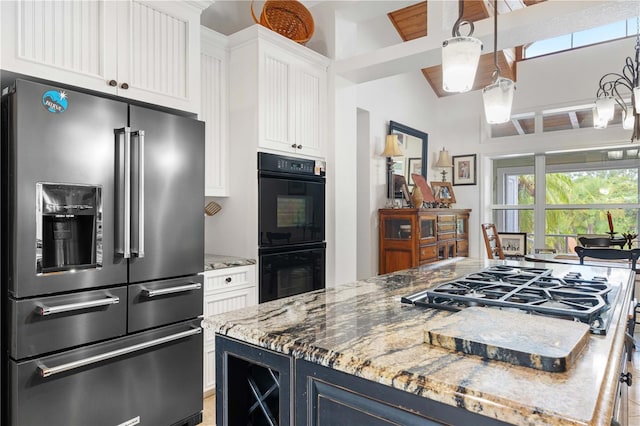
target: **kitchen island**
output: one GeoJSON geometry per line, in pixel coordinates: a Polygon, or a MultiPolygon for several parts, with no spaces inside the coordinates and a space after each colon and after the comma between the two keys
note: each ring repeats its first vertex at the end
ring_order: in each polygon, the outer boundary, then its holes
{"type": "MultiPolygon", "coordinates": [[[[217,425],[246,424],[261,416],[279,425],[424,424],[610,425],[613,417],[624,422],[625,384],[620,382],[620,373],[626,372],[627,326],[634,275],[629,269],[456,258],[436,264],[394,273],[275,301],[205,319],[205,325],[216,332],[216,406],[217,425]],[[605,335],[590,334],[585,348],[566,372],[548,372],[465,354],[424,344],[424,332],[427,324],[455,313],[444,310],[418,307],[401,303],[400,298],[477,271],[491,265],[517,265],[551,268],[559,274],[578,271],[585,277],[604,276],[615,289],[611,294],[610,322],[605,335]]],[[[522,313],[522,321],[536,322],[539,316],[522,313]]]]}

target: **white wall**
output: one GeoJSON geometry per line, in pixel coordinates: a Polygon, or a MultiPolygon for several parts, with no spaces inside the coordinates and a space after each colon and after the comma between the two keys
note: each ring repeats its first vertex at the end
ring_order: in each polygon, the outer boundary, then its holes
{"type": "MultiPolygon", "coordinates": [[[[360,154],[369,159],[368,176],[359,170],[358,179],[363,180],[367,179],[371,194],[369,198],[369,210],[360,214],[357,219],[359,225],[368,224],[368,231],[371,238],[369,245],[359,245],[359,250],[367,250],[368,263],[365,267],[364,260],[360,258],[359,278],[376,275],[378,271],[378,221],[377,210],[386,204],[386,158],[379,156],[384,147],[389,121],[395,121],[429,134],[429,164],[432,164],[432,154],[435,150],[432,132],[437,128],[436,97],[420,71],[417,71],[357,85],[357,108],[367,112],[370,127],[365,130],[369,138],[368,143],[359,146],[360,154]]],[[[358,257],[363,255],[359,252],[358,257]]]]}
{"type": "MultiPolygon", "coordinates": [[[[440,98],[437,103],[438,118],[437,135],[451,155],[478,154],[478,186],[455,186],[456,207],[473,209],[470,219],[470,255],[484,257],[485,253],[479,226],[481,222],[492,221],[487,208],[491,201],[491,181],[487,179],[489,159],[511,154],[540,153],[562,150],[576,150],[607,146],[628,145],[631,132],[622,130],[620,125],[605,130],[585,129],[562,131],[544,134],[492,139],[485,137],[487,131],[484,121],[481,91],[440,98]]],[[[518,63],[516,89],[513,114],[542,110],[552,107],[589,104],[595,99],[599,79],[607,72],[621,72],[626,56],[633,55],[635,39],[627,39],[528,60],[518,63]]]]}

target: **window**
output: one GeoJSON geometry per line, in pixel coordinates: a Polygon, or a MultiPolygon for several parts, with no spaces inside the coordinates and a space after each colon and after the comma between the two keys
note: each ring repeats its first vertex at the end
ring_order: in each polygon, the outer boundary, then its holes
{"type": "Polygon", "coordinates": [[[635,35],[639,32],[638,27],[638,23],[636,18],[629,18],[631,19],[610,24],[539,41],[532,43],[524,48],[523,57],[526,59],[581,47],[635,35]]]}
{"type": "Polygon", "coordinates": [[[609,231],[607,212],[611,212],[616,233],[638,232],[640,221],[640,171],[639,150],[635,148],[620,150],[600,150],[553,154],[494,160],[495,185],[494,218],[500,232],[526,232],[530,241],[527,246],[555,248],[559,252],[573,251],[578,234],[605,234],[609,231]],[[545,175],[541,188],[536,187],[536,175],[539,169],[545,175]],[[536,231],[545,236],[541,239],[535,239],[536,231]]]}

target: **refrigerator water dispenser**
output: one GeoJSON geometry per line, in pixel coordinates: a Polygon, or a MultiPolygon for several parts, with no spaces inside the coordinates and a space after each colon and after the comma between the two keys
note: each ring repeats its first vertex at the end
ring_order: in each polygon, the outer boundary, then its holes
{"type": "Polygon", "coordinates": [[[101,186],[53,183],[36,183],[36,190],[37,199],[36,208],[36,272],[40,274],[70,272],[80,269],[94,269],[102,266],[102,219],[101,186]]]}

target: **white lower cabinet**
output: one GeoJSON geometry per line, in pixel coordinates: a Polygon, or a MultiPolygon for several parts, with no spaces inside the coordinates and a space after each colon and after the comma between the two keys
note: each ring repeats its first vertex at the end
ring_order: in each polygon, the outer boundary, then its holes
{"type": "MultiPolygon", "coordinates": [[[[257,290],[255,274],[256,265],[248,265],[208,271],[204,272],[204,305],[203,310],[205,318],[214,315],[250,306],[257,304],[257,290]]],[[[204,366],[203,389],[205,396],[212,394],[215,390],[215,333],[211,330],[204,330],[204,366]]]]}

